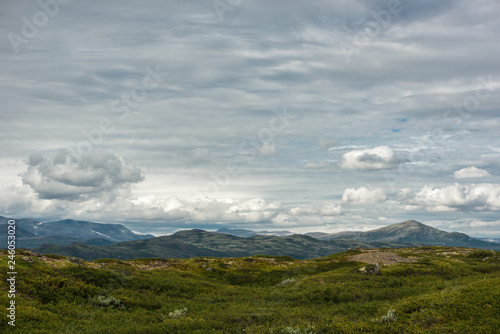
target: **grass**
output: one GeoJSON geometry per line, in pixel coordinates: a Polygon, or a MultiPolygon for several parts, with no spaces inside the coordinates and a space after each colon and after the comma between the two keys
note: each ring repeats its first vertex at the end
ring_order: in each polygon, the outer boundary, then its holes
{"type": "MultiPolygon", "coordinates": [[[[257,256],[242,258],[199,258],[179,260],[147,259],[127,261],[108,259],[79,264],[60,257],[38,257],[29,252],[18,251],[15,264],[18,272],[16,306],[16,328],[11,328],[4,319],[0,324],[0,332],[49,333],[346,333],[495,333],[500,326],[500,261],[497,252],[445,247],[394,249],[400,256],[415,258],[417,262],[396,264],[389,266],[381,265],[380,275],[364,274],[359,270],[367,264],[349,261],[349,257],[362,251],[355,250],[311,260],[295,260],[289,257],[257,256]],[[29,256],[33,261],[26,261],[29,256]]],[[[1,279],[0,308],[5,313],[8,302],[5,270],[0,273],[1,279]]],[[[4,251],[0,257],[0,265],[6,268],[8,259],[4,251]]]]}

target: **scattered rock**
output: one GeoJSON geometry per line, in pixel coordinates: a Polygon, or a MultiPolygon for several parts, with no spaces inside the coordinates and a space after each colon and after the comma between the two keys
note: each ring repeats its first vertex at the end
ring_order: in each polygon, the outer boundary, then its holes
{"type": "Polygon", "coordinates": [[[486,262],[489,258],[489,256],[484,258],[483,257],[482,262],[486,262]]]}
{"type": "Polygon", "coordinates": [[[391,252],[386,252],[376,251],[374,252],[367,252],[355,255],[349,258],[350,261],[354,261],[363,262],[371,264],[391,264],[409,262],[416,262],[416,260],[411,258],[406,258],[399,255],[391,252]]]}
{"type": "Polygon", "coordinates": [[[84,263],[84,261],[82,259],[74,257],[68,257],[68,261],[70,261],[72,263],[79,265],[83,265],[84,263]]]}
{"type": "Polygon", "coordinates": [[[20,253],[21,255],[32,256],[36,257],[40,256],[40,254],[27,250],[22,251],[20,253]]]}
{"type": "Polygon", "coordinates": [[[212,267],[209,267],[204,270],[206,270],[212,272],[213,271],[212,267]]]}
{"type": "Polygon", "coordinates": [[[23,259],[23,260],[27,262],[34,262],[34,260],[30,257],[25,256],[21,258],[23,259]]]}

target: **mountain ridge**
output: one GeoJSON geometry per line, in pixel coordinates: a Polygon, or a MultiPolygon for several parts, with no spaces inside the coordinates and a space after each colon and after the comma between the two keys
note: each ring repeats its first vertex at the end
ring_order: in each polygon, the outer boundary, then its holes
{"type": "MultiPolygon", "coordinates": [[[[314,258],[358,247],[365,248],[395,248],[421,246],[439,246],[470,247],[490,249],[500,249],[500,245],[472,238],[465,234],[457,232],[446,232],[413,220],[409,220],[368,231],[348,231],[329,234],[318,232],[280,236],[255,234],[250,236],[249,230],[239,229],[235,230],[240,236],[226,233],[235,231],[230,229],[221,229],[216,232],[208,232],[201,229],[181,230],[171,235],[156,237],[136,234],[119,224],[102,224],[68,219],[49,223],[44,223],[30,219],[16,220],[16,227],[20,234],[18,247],[25,247],[22,243],[32,245],[33,250],[42,253],[51,253],[60,255],[80,257],[87,260],[92,260],[101,257],[123,259],[132,259],[140,257],[185,258],[201,256],[232,257],[252,256],[261,254],[270,255],[286,255],[297,259],[314,258]],[[118,237],[128,239],[118,242],[118,237]],[[49,233],[58,232],[56,236],[49,233]]],[[[0,224],[8,218],[0,217],[0,224]]]]}
{"type": "Polygon", "coordinates": [[[221,228],[214,232],[218,233],[222,233],[229,234],[237,236],[246,237],[251,237],[257,235],[265,235],[284,236],[291,235],[295,233],[288,231],[269,231],[263,230],[259,231],[255,231],[247,229],[241,229],[225,228],[221,228]]]}
{"type": "Polygon", "coordinates": [[[484,248],[489,249],[500,249],[500,245],[481,241],[470,237],[463,233],[442,231],[416,221],[407,221],[365,232],[342,232],[328,235],[322,239],[303,234],[295,234],[288,236],[255,235],[250,237],[242,237],[224,233],[210,232],[200,229],[183,230],[171,235],[142,240],[122,242],[111,246],[93,246],[78,244],[73,244],[68,246],[44,245],[33,250],[42,253],[52,253],[61,255],[81,257],[87,260],[92,260],[100,257],[112,257],[120,259],[132,259],[140,257],[177,258],[187,258],[195,256],[236,257],[252,256],[261,254],[270,255],[284,255],[299,259],[313,258],[324,256],[358,247],[365,248],[395,248],[438,245],[443,246],[484,248]]]}
{"type": "MultiPolygon", "coordinates": [[[[152,235],[143,235],[135,233],[124,226],[120,224],[106,224],[84,221],[68,219],[51,222],[43,222],[32,219],[14,219],[16,222],[16,239],[17,247],[26,248],[33,248],[38,247],[45,243],[52,243],[66,245],[76,242],[92,244],[105,244],[155,237],[152,235]]],[[[7,223],[11,218],[0,216],[0,238],[6,241],[7,231],[7,223]]]]}
{"type": "Polygon", "coordinates": [[[364,232],[339,232],[319,237],[323,240],[332,240],[349,238],[355,240],[367,242],[380,241],[410,243],[420,243],[433,246],[475,247],[479,248],[487,246],[495,247],[491,243],[470,237],[466,234],[458,232],[446,232],[414,220],[408,220],[399,223],[393,224],[376,229],[364,232]]]}
{"type": "Polygon", "coordinates": [[[125,260],[150,257],[161,258],[185,258],[206,256],[219,257],[239,257],[261,255],[271,255],[275,256],[284,255],[299,259],[314,258],[340,252],[361,245],[366,248],[387,247],[397,247],[414,246],[409,244],[389,243],[377,243],[369,244],[351,240],[320,240],[304,235],[297,234],[290,236],[265,236],[259,235],[249,238],[239,237],[227,234],[211,232],[198,229],[180,231],[172,235],[140,240],[123,242],[108,246],[93,246],[76,243],[64,246],[60,245],[46,244],[32,250],[44,254],[48,253],[82,258],[89,261],[101,258],[113,258],[125,260]]]}

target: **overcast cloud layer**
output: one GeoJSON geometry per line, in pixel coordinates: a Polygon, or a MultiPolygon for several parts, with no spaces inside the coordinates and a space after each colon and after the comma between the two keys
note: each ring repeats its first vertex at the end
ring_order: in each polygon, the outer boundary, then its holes
{"type": "Polygon", "coordinates": [[[314,231],[367,230],[412,218],[445,230],[453,230],[484,237],[500,237],[500,42],[500,3],[496,1],[258,1],[77,1],[59,0],[23,1],[7,0],[0,3],[0,74],[0,122],[0,215],[48,220],[68,218],[123,223],[136,231],[160,235],[182,229],[232,227],[273,230],[314,231]]]}

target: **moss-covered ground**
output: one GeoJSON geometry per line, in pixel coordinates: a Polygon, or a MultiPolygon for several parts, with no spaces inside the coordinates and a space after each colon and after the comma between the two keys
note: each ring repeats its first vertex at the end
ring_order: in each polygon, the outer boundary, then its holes
{"type": "MultiPolygon", "coordinates": [[[[380,266],[380,275],[370,274],[366,263],[349,261],[350,257],[363,251],[356,250],[311,260],[297,260],[284,256],[257,256],[245,258],[199,258],[179,260],[145,259],[128,261],[108,259],[85,262],[78,259],[59,256],[43,256],[18,249],[16,257],[16,327],[9,326],[7,316],[0,323],[0,333],[281,333],[497,333],[500,326],[500,254],[493,251],[443,247],[418,248],[396,249],[390,251],[415,261],[380,266]]],[[[0,309],[5,316],[9,303],[7,277],[7,254],[5,250],[0,256],[1,275],[0,292],[0,309]]]]}

